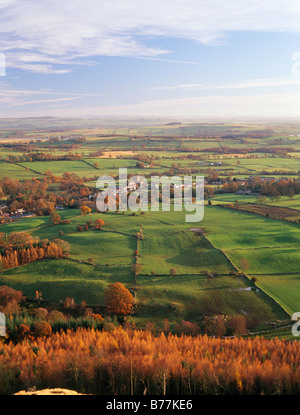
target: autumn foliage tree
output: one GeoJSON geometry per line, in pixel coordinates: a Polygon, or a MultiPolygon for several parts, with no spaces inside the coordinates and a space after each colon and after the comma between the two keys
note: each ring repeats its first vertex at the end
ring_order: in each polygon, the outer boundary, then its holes
{"type": "Polygon", "coordinates": [[[30,332],[30,330],[29,326],[23,323],[22,323],[18,326],[17,331],[17,339],[19,342],[23,340],[24,339],[29,336],[30,332]]]}
{"type": "Polygon", "coordinates": [[[18,306],[23,300],[24,298],[22,290],[18,291],[8,286],[1,286],[0,289],[0,311],[7,313],[13,312],[17,312],[19,307],[18,306]]]}
{"type": "Polygon", "coordinates": [[[18,333],[23,341],[17,344],[11,341],[0,346],[0,394],[10,394],[39,385],[62,387],[79,391],[83,393],[105,395],[141,395],[145,392],[150,395],[156,395],[164,393],[168,395],[190,395],[194,394],[209,395],[269,395],[280,394],[291,395],[300,395],[300,341],[273,340],[256,337],[252,339],[237,337],[229,339],[204,336],[197,336],[154,334],[149,330],[125,330],[110,323],[106,323],[103,330],[81,328],[64,332],[55,331],[50,334],[48,323],[34,326],[35,339],[28,338],[28,329],[22,325],[18,333]]]}
{"type": "Polygon", "coordinates": [[[235,335],[241,336],[247,333],[247,328],[246,319],[244,316],[238,315],[231,317],[231,318],[228,323],[228,327],[232,332],[235,335]]]}
{"type": "Polygon", "coordinates": [[[109,284],[105,292],[105,299],[107,310],[109,314],[122,315],[128,315],[132,309],[133,305],[133,297],[127,288],[122,284],[117,282],[112,284],[109,284]]]}
{"type": "Polygon", "coordinates": [[[25,232],[12,232],[8,237],[8,243],[12,245],[24,245],[33,243],[34,239],[33,239],[32,235],[29,234],[25,232]]]}
{"type": "Polygon", "coordinates": [[[35,336],[38,337],[50,336],[52,332],[52,328],[50,324],[48,322],[42,321],[40,322],[38,321],[34,323],[33,330],[35,336]]]}
{"type": "Polygon", "coordinates": [[[91,208],[85,205],[84,204],[81,208],[81,214],[83,215],[87,215],[85,214],[91,213],[91,208]]]}
{"type": "Polygon", "coordinates": [[[206,316],[204,320],[204,327],[205,331],[208,335],[215,336],[222,336],[226,333],[226,328],[224,320],[224,316],[220,315],[216,315],[214,316],[206,316]]]}
{"type": "Polygon", "coordinates": [[[53,244],[54,243],[59,247],[57,248],[61,249],[64,255],[68,256],[68,255],[70,251],[71,247],[70,243],[61,239],[57,238],[53,240],[53,244]]]}
{"type": "Polygon", "coordinates": [[[182,320],[182,321],[175,326],[175,333],[178,335],[182,335],[182,334],[186,335],[190,335],[194,336],[198,334],[199,334],[200,330],[197,324],[198,323],[193,323],[191,322],[182,320]]]}
{"type": "Polygon", "coordinates": [[[73,298],[67,297],[66,298],[64,302],[64,308],[71,309],[75,307],[76,305],[76,304],[73,298]]]}
{"type": "Polygon", "coordinates": [[[99,218],[100,219],[96,219],[94,223],[94,229],[101,230],[102,226],[106,225],[105,224],[104,220],[103,220],[99,218]]]}
{"type": "Polygon", "coordinates": [[[49,222],[50,225],[54,224],[52,225],[57,224],[62,222],[61,217],[57,212],[53,212],[50,217],[49,222]]]}
{"type": "Polygon", "coordinates": [[[8,247],[5,251],[0,257],[2,263],[3,269],[18,267],[16,266],[22,265],[40,260],[46,258],[63,258],[68,256],[68,252],[65,247],[59,242],[65,242],[58,239],[55,241],[58,243],[46,241],[32,244],[25,246],[16,245],[8,247]]]}

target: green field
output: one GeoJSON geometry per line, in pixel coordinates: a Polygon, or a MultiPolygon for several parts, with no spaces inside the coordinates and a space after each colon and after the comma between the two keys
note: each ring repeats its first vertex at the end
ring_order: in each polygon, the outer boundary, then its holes
{"type": "Polygon", "coordinates": [[[50,170],[53,175],[60,175],[66,172],[74,173],[80,176],[92,176],[97,174],[97,170],[93,167],[88,165],[81,160],[77,161],[64,161],[66,160],[60,161],[47,161],[39,162],[41,161],[31,162],[25,162],[21,164],[26,168],[35,170],[41,173],[45,173],[45,172],[50,170]]]}
{"type": "MultiPolygon", "coordinates": [[[[216,193],[211,200],[212,206],[206,201],[204,220],[198,223],[186,223],[185,212],[153,212],[149,209],[145,214],[126,212],[100,214],[94,209],[92,214],[82,216],[79,209],[66,209],[57,211],[62,219],[70,219],[70,224],[49,225],[49,216],[33,216],[2,225],[0,231],[6,235],[12,232],[27,232],[42,239],[62,239],[70,244],[70,258],[61,260],[45,260],[0,272],[0,282],[22,290],[26,296],[33,296],[36,290],[42,291],[45,299],[59,303],[67,297],[73,297],[77,303],[84,300],[91,306],[104,306],[104,291],[109,283],[119,281],[136,292],[137,309],[133,319],[142,325],[149,321],[161,322],[165,317],[174,324],[182,319],[200,322],[206,314],[242,314],[255,326],[275,320],[285,320],[289,314],[300,310],[300,275],[299,267],[300,225],[277,219],[222,207],[216,204],[237,203],[256,203],[256,195],[245,196],[234,193],[221,194],[222,188],[215,181],[212,185],[216,193]],[[101,218],[106,222],[102,229],[78,232],[77,227],[101,218]],[[133,271],[136,249],[141,267],[137,276],[133,271]],[[242,277],[233,276],[233,271],[246,274],[242,277]],[[193,231],[194,226],[202,229],[199,235],[193,231]],[[170,269],[175,269],[175,275],[170,276],[170,269]],[[251,282],[252,277],[258,278],[256,283],[251,282]],[[207,277],[212,272],[215,278],[207,277]],[[141,239],[136,238],[139,231],[141,239]]],[[[73,161],[61,160],[11,163],[0,161],[0,179],[6,177],[21,180],[36,178],[43,180],[45,172],[50,170],[54,176],[62,176],[64,172],[74,173],[85,180],[85,186],[96,186],[96,178],[105,175],[117,176],[119,168],[128,168],[128,174],[157,175],[168,172],[175,175],[192,172],[206,176],[213,171],[221,177],[244,178],[249,176],[290,177],[299,180],[300,141],[298,124],[274,124],[267,126],[262,123],[217,123],[196,122],[177,124],[153,120],[147,124],[142,120],[113,122],[109,119],[90,119],[87,127],[86,120],[60,119],[55,122],[55,131],[52,131],[53,121],[46,119],[10,120],[1,120],[3,138],[17,135],[31,140],[44,139],[33,145],[35,152],[43,152],[58,156],[80,154],[80,160],[73,161]],[[112,152],[120,150],[131,151],[128,155],[96,157],[98,151],[112,152]],[[136,165],[140,157],[144,157],[144,164],[153,163],[152,167],[141,168],[136,165]],[[60,136],[65,138],[56,142],[47,139],[60,136]],[[74,134],[85,139],[81,142],[75,141],[74,134]]],[[[285,197],[275,200],[268,197],[263,204],[296,209],[300,210],[300,194],[291,198],[285,197]]],[[[20,157],[25,153],[18,142],[18,148],[0,145],[0,160],[13,155],[20,157]]],[[[60,183],[49,183],[49,192],[61,193],[60,183]]]]}
{"type": "Polygon", "coordinates": [[[110,232],[90,231],[92,232],[83,232],[66,235],[63,239],[71,244],[71,255],[72,257],[83,261],[93,257],[95,264],[99,265],[112,264],[117,265],[121,268],[131,263],[133,253],[136,248],[136,238],[126,235],[110,232]]]}
{"type": "Polygon", "coordinates": [[[258,280],[257,285],[269,295],[277,301],[289,314],[293,314],[295,312],[299,312],[300,308],[300,273],[290,274],[283,274],[277,275],[264,275],[260,277],[258,275],[258,280]]]}
{"type": "MultiPolygon", "coordinates": [[[[291,248],[280,248],[274,247],[272,248],[260,248],[240,250],[231,250],[226,251],[228,255],[237,266],[242,269],[241,259],[246,259],[250,265],[246,270],[247,273],[257,275],[283,273],[295,273],[299,271],[299,266],[300,254],[299,249],[295,247],[291,248]]],[[[299,297],[299,307],[300,305],[300,295],[299,297]]]]}
{"type": "Polygon", "coordinates": [[[170,268],[174,268],[178,274],[198,274],[206,271],[226,274],[233,269],[226,257],[222,253],[211,246],[206,239],[191,232],[187,233],[179,233],[147,238],[140,243],[140,250],[141,262],[143,266],[142,274],[148,274],[152,271],[158,274],[169,274],[170,268]]]}
{"type": "Polygon", "coordinates": [[[205,208],[204,220],[200,223],[202,228],[203,226],[208,233],[208,237],[215,247],[224,250],[262,248],[282,247],[299,246],[300,240],[300,228],[298,225],[264,217],[253,214],[215,206],[205,208]]]}
{"type": "MultiPolygon", "coordinates": [[[[248,279],[241,280],[228,274],[234,269],[222,251],[223,250],[237,267],[240,261],[248,253],[252,273],[263,263],[264,267],[259,273],[273,273],[272,250],[254,249],[257,245],[262,246],[273,241],[274,246],[274,233],[277,233],[277,239],[282,244],[298,243],[299,230],[295,228],[292,241],[290,232],[286,233],[287,228],[294,226],[285,223],[213,206],[205,209],[205,218],[200,224],[189,224],[185,222],[185,212],[148,212],[144,215],[120,214],[115,213],[80,215],[78,210],[68,209],[59,212],[63,218],[71,218],[71,225],[62,224],[48,226],[48,217],[37,217],[27,218],[5,226],[5,232],[30,230],[33,235],[53,239],[58,237],[70,243],[71,260],[50,260],[28,265],[11,270],[1,272],[1,282],[22,289],[26,295],[32,296],[35,290],[41,290],[47,298],[53,301],[63,300],[67,296],[74,297],[75,301],[85,300],[90,304],[103,304],[105,288],[109,282],[120,281],[130,288],[134,283],[134,276],[130,266],[134,261],[133,254],[137,246],[136,232],[143,228],[144,239],[139,241],[139,263],[143,265],[138,275],[136,285],[138,306],[137,321],[141,323],[152,316],[158,321],[161,312],[174,322],[179,318],[200,320],[205,313],[212,314],[216,312],[235,314],[242,310],[249,319],[254,319],[254,310],[259,323],[269,320],[286,318],[286,314],[271,298],[275,298],[265,288],[258,286],[271,297],[261,292],[246,291],[245,288],[253,286],[248,279]],[[102,231],[77,232],[77,225],[99,217],[104,218],[106,224],[102,231]],[[209,240],[189,230],[192,225],[202,226],[209,240]],[[236,223],[244,224],[240,229],[244,239],[239,239],[236,229],[236,223]],[[207,272],[220,274],[212,280],[203,274],[207,272]],[[170,277],[170,268],[175,268],[177,275],[170,277]],[[236,215],[245,216],[247,220],[236,220],[236,215]],[[246,250],[249,241],[254,250],[246,250]],[[259,229],[260,239],[254,237],[259,229]],[[92,265],[85,263],[92,258],[92,265]],[[222,231],[226,222],[226,232],[222,231]],[[245,246],[244,250],[235,248],[245,246]],[[261,255],[255,256],[257,250],[261,255]],[[59,235],[59,231],[63,231],[63,235],[59,235]],[[262,234],[262,220],[264,225],[262,234]],[[213,242],[215,249],[209,242],[213,242]]],[[[282,248],[283,252],[281,260],[284,265],[284,254],[290,253],[289,267],[296,267],[297,253],[291,252],[289,248],[282,248]]],[[[284,301],[289,302],[288,294],[284,301]]]]}
{"type": "Polygon", "coordinates": [[[116,279],[126,284],[131,282],[130,269],[119,268],[119,266],[111,267],[102,267],[96,268],[92,265],[82,264],[76,261],[68,260],[46,260],[5,271],[0,274],[0,283],[4,285],[8,285],[18,290],[22,290],[25,295],[33,297],[36,290],[41,291],[44,299],[57,302],[64,301],[66,297],[71,297],[78,303],[84,300],[90,305],[95,305],[104,304],[104,291],[108,284],[116,281],[116,279]]]}
{"type": "Polygon", "coordinates": [[[8,177],[14,179],[22,180],[27,179],[31,179],[34,177],[38,178],[42,176],[37,173],[31,171],[26,169],[26,168],[10,163],[4,162],[0,162],[0,179],[4,177],[8,177]]]}
{"type": "Polygon", "coordinates": [[[230,315],[240,314],[244,314],[254,326],[262,322],[277,319],[283,319],[288,317],[276,303],[262,292],[248,291],[244,289],[250,286],[248,282],[234,277],[226,276],[221,276],[211,279],[202,275],[198,275],[152,276],[145,276],[141,275],[138,279],[137,287],[138,303],[137,322],[147,318],[151,321],[161,321],[162,316],[172,322],[175,322],[182,318],[186,320],[197,320],[205,315],[210,315],[222,313],[230,315]]]}

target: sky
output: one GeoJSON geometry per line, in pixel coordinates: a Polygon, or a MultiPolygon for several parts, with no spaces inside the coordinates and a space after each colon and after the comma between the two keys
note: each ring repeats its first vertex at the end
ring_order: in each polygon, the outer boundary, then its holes
{"type": "Polygon", "coordinates": [[[91,117],[116,116],[195,118],[281,117],[300,118],[300,0],[80,0],[0,0],[0,117],[61,116],[91,117]]]}

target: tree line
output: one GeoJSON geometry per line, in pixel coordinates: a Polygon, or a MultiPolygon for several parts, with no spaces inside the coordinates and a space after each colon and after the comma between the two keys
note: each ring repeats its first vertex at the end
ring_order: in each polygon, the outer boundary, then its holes
{"type": "Polygon", "coordinates": [[[88,205],[92,206],[93,202],[89,200],[89,196],[94,191],[83,183],[93,180],[98,177],[92,178],[80,177],[74,173],[65,173],[61,176],[54,176],[51,171],[45,171],[45,177],[37,179],[36,178],[25,180],[21,182],[17,179],[5,177],[0,180],[0,198],[5,198],[5,204],[8,206],[2,211],[11,212],[21,209],[37,214],[38,216],[49,215],[55,211],[56,206],[62,206],[66,208],[79,208],[83,205],[88,205]],[[56,192],[51,190],[51,186],[56,183],[59,184],[59,190],[56,192]]]}
{"type": "Polygon", "coordinates": [[[0,346],[0,374],[1,380],[0,393],[10,394],[22,389],[32,388],[59,387],[76,390],[82,393],[119,395],[156,394],[160,395],[233,394],[247,395],[251,394],[300,394],[300,343],[280,340],[267,340],[262,338],[246,339],[241,338],[223,339],[218,337],[175,335],[161,333],[158,337],[147,331],[110,327],[103,331],[81,328],[75,331],[48,333],[33,340],[27,339],[16,345],[11,342],[0,346]]]}
{"type": "Polygon", "coordinates": [[[3,269],[13,268],[15,267],[47,258],[65,258],[69,256],[69,244],[58,238],[51,242],[47,239],[40,241],[38,237],[34,237],[24,232],[14,232],[5,239],[3,233],[0,234],[0,258],[3,269]]]}

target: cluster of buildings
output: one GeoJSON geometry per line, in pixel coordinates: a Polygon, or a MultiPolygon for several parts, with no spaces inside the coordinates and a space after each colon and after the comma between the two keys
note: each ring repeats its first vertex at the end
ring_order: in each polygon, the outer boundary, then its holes
{"type": "Polygon", "coordinates": [[[7,205],[3,204],[1,205],[0,206],[0,223],[2,224],[13,219],[15,219],[32,216],[34,214],[22,208],[17,209],[9,213],[5,211],[7,209],[7,205]]]}
{"type": "Polygon", "coordinates": [[[196,165],[207,166],[221,166],[222,164],[222,162],[221,161],[215,162],[217,161],[213,162],[203,161],[201,162],[196,162],[196,165]]]}

